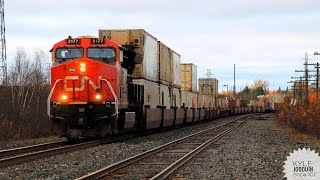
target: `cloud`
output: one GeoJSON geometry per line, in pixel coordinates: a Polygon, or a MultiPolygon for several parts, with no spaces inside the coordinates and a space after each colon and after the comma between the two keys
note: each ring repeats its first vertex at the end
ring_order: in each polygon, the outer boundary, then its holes
{"type": "Polygon", "coordinates": [[[258,78],[263,78],[274,82],[275,86],[286,87],[288,79],[294,73],[294,69],[301,69],[305,52],[313,53],[315,51],[320,51],[319,47],[320,35],[319,12],[320,0],[284,0],[280,1],[272,0],[267,1],[257,0],[228,0],[224,1],[210,0],[193,1],[189,0],[181,1],[171,1],[167,0],[157,1],[142,0],[136,1],[125,0],[121,1],[113,1],[93,0],[89,2],[85,0],[51,1],[34,0],[26,1],[11,0],[5,2],[8,54],[8,60],[12,60],[16,46],[24,46],[29,52],[36,48],[40,48],[47,52],[54,44],[70,35],[74,36],[83,35],[97,35],[100,28],[140,28],[145,29],[154,36],[182,55],[182,62],[191,62],[196,64],[198,68],[198,76],[203,77],[207,69],[212,69],[214,76],[218,78],[221,84],[232,84],[233,76],[233,63],[237,68],[237,87],[243,86],[258,78]]]}

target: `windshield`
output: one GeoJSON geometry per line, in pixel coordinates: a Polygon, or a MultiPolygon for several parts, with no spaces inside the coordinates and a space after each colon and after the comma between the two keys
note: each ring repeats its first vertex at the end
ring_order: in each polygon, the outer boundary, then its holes
{"type": "Polygon", "coordinates": [[[95,60],[98,61],[109,64],[114,66],[116,63],[116,52],[115,48],[108,48],[102,47],[98,47],[96,48],[88,48],[87,51],[87,57],[95,60]]]}
{"type": "Polygon", "coordinates": [[[88,58],[98,59],[102,59],[115,58],[116,56],[115,49],[113,48],[102,48],[99,47],[95,48],[88,48],[87,50],[87,54],[88,58]]]}
{"type": "Polygon", "coordinates": [[[56,53],[56,58],[61,59],[72,59],[79,58],[83,57],[83,50],[84,52],[83,48],[57,48],[56,53]]]}

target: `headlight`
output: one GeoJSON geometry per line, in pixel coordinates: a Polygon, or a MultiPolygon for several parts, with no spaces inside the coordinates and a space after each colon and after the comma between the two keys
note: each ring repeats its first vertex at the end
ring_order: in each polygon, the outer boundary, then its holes
{"type": "Polygon", "coordinates": [[[66,100],[67,98],[67,96],[66,95],[62,95],[61,98],[62,100],[66,100]]]}
{"type": "Polygon", "coordinates": [[[98,94],[95,96],[97,100],[100,100],[101,99],[101,95],[99,94],[98,94]]]}

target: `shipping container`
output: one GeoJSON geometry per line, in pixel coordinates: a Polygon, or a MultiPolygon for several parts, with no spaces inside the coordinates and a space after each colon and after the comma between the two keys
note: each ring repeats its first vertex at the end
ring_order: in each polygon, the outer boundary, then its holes
{"type": "Polygon", "coordinates": [[[192,98],[192,102],[191,107],[194,108],[198,108],[198,93],[190,92],[190,94],[192,98]]]}
{"type": "Polygon", "coordinates": [[[236,100],[233,100],[229,99],[229,104],[230,108],[235,108],[236,106],[236,100]]]}
{"type": "Polygon", "coordinates": [[[279,103],[283,102],[284,96],[285,95],[279,94],[274,94],[272,100],[273,103],[279,103]]]}
{"type": "Polygon", "coordinates": [[[241,107],[240,100],[238,99],[236,99],[236,107],[239,107],[237,108],[241,107]]]}
{"type": "Polygon", "coordinates": [[[222,108],[222,99],[221,98],[217,98],[217,106],[220,108],[222,108]]]}
{"type": "Polygon", "coordinates": [[[153,81],[159,81],[159,48],[157,39],[145,31],[141,29],[125,29],[119,30],[99,29],[99,37],[101,38],[106,37],[119,44],[127,48],[132,49],[138,54],[142,56],[143,58],[141,62],[136,62],[136,64],[132,74],[132,78],[137,79],[145,79],[153,81]]]}
{"type": "Polygon", "coordinates": [[[171,68],[172,74],[171,72],[172,79],[171,81],[173,86],[176,87],[180,88],[181,86],[181,69],[180,65],[181,61],[181,56],[177,53],[175,51],[171,50],[172,60],[171,68]]]}
{"type": "Polygon", "coordinates": [[[198,106],[196,107],[201,108],[205,107],[204,106],[204,95],[200,94],[198,94],[198,106]]]}
{"type": "Polygon", "coordinates": [[[157,107],[159,104],[159,95],[160,97],[159,91],[159,87],[158,83],[156,83],[143,79],[134,79],[133,82],[133,84],[143,85],[144,87],[144,105],[147,105],[151,107],[149,108],[157,108],[157,107]]]}
{"type": "Polygon", "coordinates": [[[160,67],[159,74],[160,72],[159,80],[162,84],[171,85],[172,83],[172,74],[171,67],[173,62],[172,60],[171,49],[165,45],[161,42],[160,41],[158,42],[159,48],[159,57],[160,67]]]}
{"type": "Polygon", "coordinates": [[[211,108],[212,98],[210,96],[204,95],[204,108],[208,109],[211,108]]]}
{"type": "Polygon", "coordinates": [[[192,95],[191,97],[190,92],[186,91],[181,91],[181,95],[182,99],[181,97],[182,102],[182,106],[187,107],[185,108],[190,108],[192,103],[192,95]]]}
{"type": "Polygon", "coordinates": [[[249,107],[250,105],[250,100],[246,100],[246,106],[249,107]]]}
{"type": "Polygon", "coordinates": [[[197,91],[197,67],[193,64],[181,64],[181,89],[186,91],[190,91],[194,92],[197,91]]]}
{"type": "Polygon", "coordinates": [[[159,105],[163,106],[167,109],[170,109],[171,107],[172,98],[171,96],[172,92],[171,94],[171,88],[168,86],[161,84],[160,85],[160,103],[159,105]]]}
{"type": "Polygon", "coordinates": [[[215,104],[215,97],[210,97],[211,99],[211,109],[214,109],[216,107],[215,104]]]}
{"type": "Polygon", "coordinates": [[[255,100],[250,100],[250,106],[254,106],[252,107],[257,106],[257,101],[255,100]]]}
{"type": "Polygon", "coordinates": [[[181,108],[183,104],[182,103],[182,91],[180,89],[174,88],[173,89],[172,102],[171,106],[180,108],[180,106],[181,108]]]}
{"type": "Polygon", "coordinates": [[[199,93],[207,95],[216,97],[217,95],[218,97],[218,80],[214,78],[200,78],[199,81],[199,88],[198,86],[199,93]]]}

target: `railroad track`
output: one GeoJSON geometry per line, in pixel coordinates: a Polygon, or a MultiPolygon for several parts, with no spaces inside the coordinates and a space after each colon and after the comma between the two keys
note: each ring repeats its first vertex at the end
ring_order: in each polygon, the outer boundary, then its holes
{"type": "Polygon", "coordinates": [[[247,115],[230,122],[204,130],[170,142],[153,149],[147,151],[101,169],[97,171],[79,178],[80,180],[89,179],[166,179],[180,167],[207,147],[238,127],[247,121],[252,115],[247,115]]]}
{"type": "Polygon", "coordinates": [[[136,137],[139,137],[153,133],[151,132],[147,133],[126,134],[99,140],[89,140],[85,139],[81,140],[78,144],[69,144],[65,141],[50,143],[41,144],[30,146],[5,150],[0,151],[0,168],[7,167],[16,164],[41,158],[70,152],[88,148],[104,144],[112,143],[121,141],[136,137]]]}
{"type": "Polygon", "coordinates": [[[65,153],[94,146],[98,145],[100,144],[100,140],[96,140],[94,141],[82,142],[82,143],[70,145],[64,141],[51,143],[41,144],[30,146],[0,151],[0,168],[6,167],[15,164],[21,163],[26,161],[30,161],[36,159],[44,157],[52,156],[58,154],[65,153]]]}

